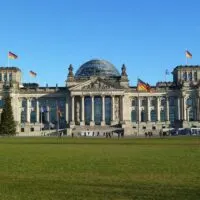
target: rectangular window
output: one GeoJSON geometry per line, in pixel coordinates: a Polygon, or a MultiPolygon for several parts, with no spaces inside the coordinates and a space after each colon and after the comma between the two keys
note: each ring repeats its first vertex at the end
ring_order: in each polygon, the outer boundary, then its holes
{"type": "Polygon", "coordinates": [[[7,75],[8,74],[4,73],[4,81],[7,81],[7,75]]]}
{"type": "Polygon", "coordinates": [[[144,98],[142,101],[142,106],[145,106],[146,104],[146,100],[144,98]]]}
{"type": "Polygon", "coordinates": [[[169,106],[175,106],[175,98],[174,97],[170,97],[169,100],[169,106]]]}
{"type": "Polygon", "coordinates": [[[197,72],[194,72],[194,81],[197,81],[197,72]]]}
{"type": "Polygon", "coordinates": [[[9,81],[12,81],[12,73],[9,73],[9,81]]]}
{"type": "Polygon", "coordinates": [[[4,105],[3,99],[0,99],[0,108],[3,108],[3,103],[4,105]]]}
{"type": "Polygon", "coordinates": [[[155,106],[156,104],[156,102],[154,98],[152,101],[151,99],[151,106],[155,106]]]}

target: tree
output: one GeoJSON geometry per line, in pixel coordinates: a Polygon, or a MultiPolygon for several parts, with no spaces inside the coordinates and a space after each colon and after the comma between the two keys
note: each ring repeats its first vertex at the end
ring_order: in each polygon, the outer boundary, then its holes
{"type": "Polygon", "coordinates": [[[16,126],[13,115],[12,107],[11,103],[11,99],[10,95],[9,95],[4,98],[4,103],[3,110],[1,115],[0,130],[0,134],[3,135],[12,135],[16,134],[16,126]]]}

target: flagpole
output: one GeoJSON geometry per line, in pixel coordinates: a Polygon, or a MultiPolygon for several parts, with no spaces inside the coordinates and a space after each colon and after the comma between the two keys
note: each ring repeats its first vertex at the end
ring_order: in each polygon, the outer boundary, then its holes
{"type": "Polygon", "coordinates": [[[138,100],[137,105],[137,136],[139,136],[139,96],[138,85],[139,79],[137,76],[137,96],[138,100]]]}
{"type": "Polygon", "coordinates": [[[137,104],[138,112],[138,117],[137,115],[138,121],[138,131],[137,136],[139,136],[139,125],[140,121],[139,116],[139,91],[137,91],[138,93],[138,106],[137,104]]]}
{"type": "Polygon", "coordinates": [[[56,110],[57,124],[57,134],[58,136],[59,126],[59,121],[58,108],[58,103],[56,99],[56,110]]]}
{"type": "Polygon", "coordinates": [[[40,126],[42,132],[42,107],[40,107],[40,115],[41,127],[40,126]]]}
{"type": "Polygon", "coordinates": [[[9,57],[7,54],[7,66],[9,67],[10,66],[9,57]]]}

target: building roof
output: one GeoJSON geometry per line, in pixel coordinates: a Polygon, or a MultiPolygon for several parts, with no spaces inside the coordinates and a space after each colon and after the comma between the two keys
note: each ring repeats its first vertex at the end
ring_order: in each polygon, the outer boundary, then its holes
{"type": "Polygon", "coordinates": [[[119,77],[120,75],[120,74],[116,68],[115,69],[114,65],[109,62],[105,60],[93,59],[95,60],[91,60],[83,64],[77,71],[75,75],[75,78],[80,78],[84,77],[84,78],[92,76],[96,76],[113,77],[119,77]]]}
{"type": "Polygon", "coordinates": [[[199,68],[200,70],[200,65],[179,65],[175,67],[174,70],[183,69],[187,69],[196,68],[194,69],[199,68]]]}
{"type": "Polygon", "coordinates": [[[17,67],[0,67],[0,70],[9,70],[18,71],[22,71],[17,67]]]}

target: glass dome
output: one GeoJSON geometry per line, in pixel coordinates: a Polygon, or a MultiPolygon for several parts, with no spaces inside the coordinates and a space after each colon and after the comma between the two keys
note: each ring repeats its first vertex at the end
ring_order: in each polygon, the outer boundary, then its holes
{"type": "Polygon", "coordinates": [[[108,61],[95,59],[96,60],[91,60],[83,64],[77,71],[75,75],[76,78],[87,77],[94,76],[98,76],[115,77],[119,77],[120,75],[117,69],[110,63],[108,61]]]}

